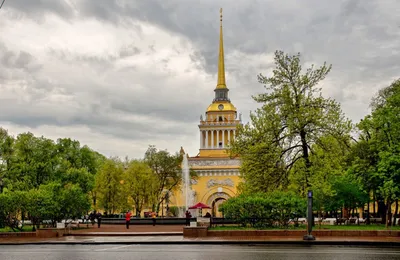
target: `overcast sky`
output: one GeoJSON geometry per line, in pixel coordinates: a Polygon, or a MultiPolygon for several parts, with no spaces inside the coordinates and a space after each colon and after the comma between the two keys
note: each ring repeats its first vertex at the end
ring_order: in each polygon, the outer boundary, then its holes
{"type": "Polygon", "coordinates": [[[213,99],[217,69],[219,20],[219,8],[223,7],[226,75],[231,101],[243,115],[243,120],[248,121],[249,111],[258,107],[250,96],[265,91],[257,81],[257,73],[269,74],[272,70],[274,51],[278,49],[290,53],[301,52],[304,64],[321,64],[325,61],[333,65],[333,69],[321,86],[324,94],[337,100],[348,117],[356,122],[369,112],[369,102],[377,90],[387,85],[400,76],[400,0],[154,0],[6,0],[0,14],[0,125],[14,135],[27,131],[50,138],[71,137],[108,156],[141,158],[150,143],[175,153],[182,145],[191,156],[198,154],[199,142],[198,119],[213,99]]]}

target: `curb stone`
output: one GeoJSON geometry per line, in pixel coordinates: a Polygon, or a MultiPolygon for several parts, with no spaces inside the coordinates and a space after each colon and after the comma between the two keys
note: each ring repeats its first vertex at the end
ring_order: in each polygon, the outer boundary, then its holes
{"type": "Polygon", "coordinates": [[[131,245],[132,244],[145,245],[197,245],[195,244],[202,245],[321,245],[364,246],[394,247],[400,247],[400,241],[331,241],[305,241],[301,240],[297,241],[236,241],[216,240],[212,241],[208,240],[196,240],[192,241],[188,240],[189,241],[107,241],[103,242],[83,241],[58,241],[26,242],[22,242],[0,243],[0,246],[7,245],[87,245],[116,244],[131,245]]]}

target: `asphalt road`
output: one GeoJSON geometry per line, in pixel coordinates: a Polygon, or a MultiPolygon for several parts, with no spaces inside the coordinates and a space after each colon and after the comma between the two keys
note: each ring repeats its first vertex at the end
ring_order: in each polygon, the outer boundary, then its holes
{"type": "Polygon", "coordinates": [[[233,260],[237,259],[256,260],[266,259],[273,260],[305,259],[326,260],[334,259],[345,260],[349,259],[376,260],[400,259],[400,248],[349,247],[343,246],[285,246],[273,245],[251,246],[229,245],[45,245],[41,246],[37,245],[0,245],[0,260],[37,260],[41,259],[46,260],[50,259],[55,260],[78,260],[144,259],[148,260],[157,259],[167,260],[176,259],[185,259],[208,260],[216,259],[221,260],[233,260]]]}

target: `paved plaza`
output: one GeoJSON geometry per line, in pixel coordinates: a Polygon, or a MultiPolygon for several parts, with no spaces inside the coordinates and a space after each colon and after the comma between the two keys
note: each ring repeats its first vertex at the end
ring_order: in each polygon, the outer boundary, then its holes
{"type": "Polygon", "coordinates": [[[309,260],[329,260],[333,259],[350,260],[374,260],[378,259],[383,260],[396,260],[400,258],[400,248],[360,247],[328,246],[304,246],[282,245],[260,245],[256,246],[240,245],[140,245],[136,244],[126,245],[84,245],[48,245],[36,246],[32,245],[16,246],[0,245],[0,259],[15,260],[37,260],[41,259],[74,260],[80,259],[91,260],[126,259],[144,259],[148,260],[157,259],[169,260],[176,259],[193,259],[202,260],[219,259],[223,260],[250,259],[259,260],[263,259],[276,260],[306,259],[309,260]]]}
{"type": "MultiPolygon", "coordinates": [[[[96,226],[86,229],[72,230],[70,235],[54,238],[22,237],[0,238],[0,244],[48,243],[75,244],[95,244],[100,243],[111,244],[116,243],[125,244],[180,244],[217,244],[232,243],[255,244],[259,243],[264,244],[297,244],[310,243],[297,236],[240,236],[208,237],[196,237],[198,238],[183,237],[183,225],[162,225],[158,226],[146,225],[132,225],[128,231],[124,225],[102,225],[100,229],[96,226]]],[[[316,241],[310,242],[316,244],[340,244],[357,245],[368,244],[395,245],[400,246],[400,237],[317,237],[316,241]]]]}

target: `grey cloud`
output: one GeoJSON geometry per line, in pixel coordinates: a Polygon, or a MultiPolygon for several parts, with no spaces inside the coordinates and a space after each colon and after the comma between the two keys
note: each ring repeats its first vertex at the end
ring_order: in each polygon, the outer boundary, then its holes
{"type": "MultiPolygon", "coordinates": [[[[73,5],[72,7],[64,1],[56,0],[58,1],[50,0],[11,0],[4,4],[3,8],[6,9],[11,8],[25,13],[30,16],[37,16],[35,17],[41,16],[46,13],[49,12],[55,13],[61,17],[66,18],[73,16],[73,5]]],[[[6,10],[1,10],[4,11],[6,10]]]]}
{"type": "Polygon", "coordinates": [[[37,59],[27,52],[26,51],[14,52],[7,49],[4,44],[0,43],[0,63],[4,66],[3,69],[22,69],[30,73],[35,72],[41,68],[41,64],[38,63],[37,59]]]}
{"type": "Polygon", "coordinates": [[[57,58],[69,64],[77,64],[81,65],[86,64],[90,66],[91,68],[96,70],[100,74],[101,74],[110,69],[114,67],[113,62],[117,60],[121,56],[105,55],[107,56],[85,55],[79,54],[64,50],[56,50],[51,48],[47,50],[48,54],[57,58]]]}
{"type": "MultiPolygon", "coordinates": [[[[0,113],[0,121],[7,122],[13,122],[14,124],[26,126],[34,128],[44,125],[67,126],[88,126],[92,129],[105,134],[119,138],[120,137],[131,139],[138,139],[149,138],[156,135],[168,135],[172,136],[184,134],[190,134],[183,126],[184,120],[174,122],[162,117],[157,113],[151,121],[143,120],[134,120],[130,121],[122,120],[119,113],[115,113],[116,110],[111,107],[105,102],[100,105],[92,104],[90,105],[81,103],[77,108],[65,107],[50,111],[43,107],[36,101],[28,103],[22,103],[17,107],[13,105],[14,100],[3,99],[0,103],[0,111],[5,111],[8,113],[0,113]],[[13,107],[12,111],[9,107],[13,107]]],[[[136,110],[128,112],[140,115],[142,111],[136,110]]]]}
{"type": "MultiPolygon", "coordinates": [[[[86,0],[76,2],[77,18],[93,18],[119,26],[128,27],[140,33],[141,28],[137,21],[150,23],[184,38],[181,46],[174,46],[174,51],[179,54],[187,41],[194,45],[196,50],[190,58],[196,69],[203,70],[215,77],[217,69],[219,21],[218,8],[224,6],[224,37],[228,88],[232,102],[245,114],[256,106],[251,100],[251,95],[264,91],[263,86],[257,82],[256,75],[261,72],[265,74],[271,71],[273,64],[261,61],[257,64],[243,65],[248,55],[262,55],[279,49],[289,52],[301,51],[303,61],[321,64],[325,61],[333,64],[333,69],[323,85],[333,97],[344,104],[358,102],[363,106],[370,101],[363,99],[366,93],[374,93],[377,87],[390,83],[400,70],[400,37],[399,22],[400,5],[397,0],[378,1],[368,0],[331,1],[311,0],[304,1],[292,0],[281,1],[271,0],[239,0],[235,1],[221,0],[218,6],[211,0],[196,1],[182,0],[129,0],[124,1],[102,0],[86,0]],[[234,56],[238,52],[244,56],[234,56]]],[[[145,138],[156,133],[189,133],[181,126],[185,123],[196,124],[200,113],[203,113],[212,98],[213,85],[209,87],[209,92],[195,93],[184,86],[172,86],[166,77],[157,77],[153,75],[137,75],[135,66],[120,69],[121,77],[129,78],[129,82],[118,82],[103,86],[96,86],[91,82],[74,88],[90,88],[96,89],[86,101],[89,110],[84,110],[84,104],[80,113],[59,124],[89,124],[100,131],[110,135],[137,136],[145,138]],[[176,127],[165,126],[159,129],[144,122],[134,122],[128,123],[116,117],[114,113],[135,114],[165,119],[176,123],[176,127]],[[144,92],[136,93],[128,88],[144,78],[148,77],[144,92]],[[93,99],[101,103],[101,107],[96,107],[93,99]]],[[[156,42],[140,50],[133,43],[121,49],[115,56],[97,57],[50,50],[50,54],[66,62],[70,62],[74,64],[78,61],[96,69],[99,75],[109,71],[116,59],[149,52],[156,52],[160,43],[156,42]]],[[[67,19],[74,15],[73,8],[61,1],[31,1],[15,0],[7,2],[9,7],[24,12],[28,15],[48,12],[52,12],[67,19]]],[[[26,53],[9,53],[4,51],[0,59],[3,65],[18,67],[27,64],[34,63],[35,58],[26,53]]],[[[32,84],[41,84],[47,88],[53,83],[33,77],[32,84]]],[[[37,117],[36,122],[47,122],[55,117],[37,117]]],[[[353,118],[362,117],[350,105],[353,118]]],[[[22,122],[29,119],[19,115],[15,121],[22,122]]],[[[66,90],[67,94],[75,94],[78,99],[79,94],[66,90]]],[[[5,72],[0,71],[0,77],[4,77],[5,72]]],[[[120,79],[119,74],[114,74],[115,79],[120,79]]],[[[59,89],[69,89],[60,85],[59,89]]],[[[12,115],[7,118],[12,121],[12,115]]]]}
{"type": "Polygon", "coordinates": [[[129,46],[123,47],[119,52],[119,57],[122,58],[133,56],[141,53],[141,51],[138,47],[131,45],[129,46]]]}

